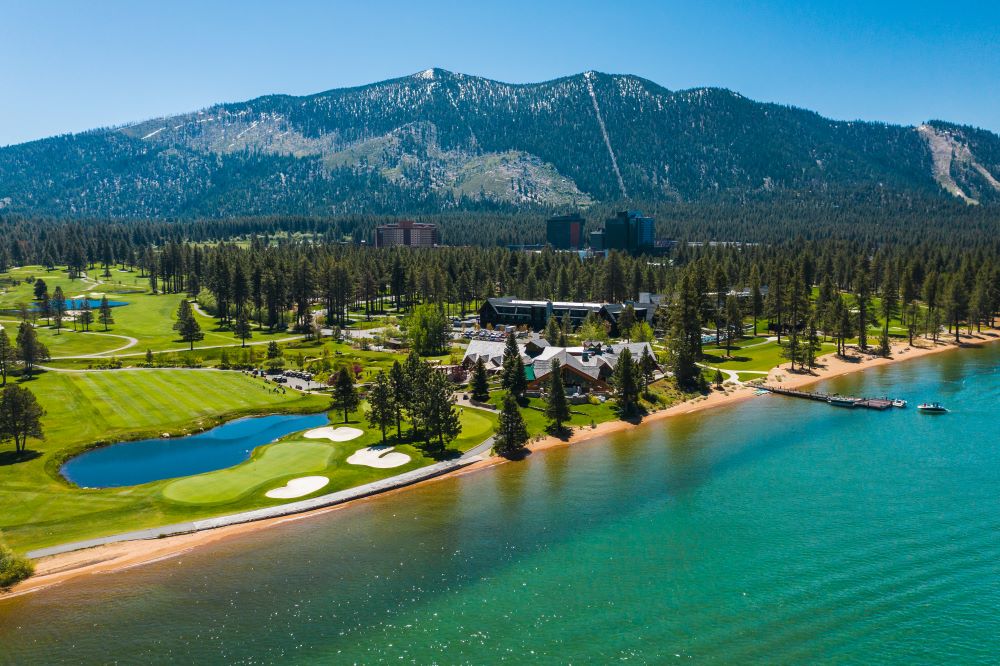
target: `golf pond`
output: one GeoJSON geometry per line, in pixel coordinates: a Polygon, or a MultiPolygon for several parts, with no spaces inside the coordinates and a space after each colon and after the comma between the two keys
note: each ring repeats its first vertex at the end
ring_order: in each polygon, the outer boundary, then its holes
{"type": "Polygon", "coordinates": [[[85,488],[110,488],[137,485],[165,479],[188,476],[228,468],[248,460],[255,448],[295,432],[326,425],[329,421],[325,413],[305,415],[274,415],[238,419],[197,434],[176,438],[157,438],[117,443],[88,451],[69,460],[61,468],[62,475],[72,483],[85,488]]]}

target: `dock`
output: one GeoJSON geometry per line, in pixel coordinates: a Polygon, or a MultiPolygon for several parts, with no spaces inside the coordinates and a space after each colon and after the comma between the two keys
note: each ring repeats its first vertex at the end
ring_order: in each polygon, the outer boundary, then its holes
{"type": "Polygon", "coordinates": [[[811,392],[764,385],[762,389],[775,394],[827,403],[834,406],[849,408],[864,408],[882,411],[892,407],[892,400],[885,398],[859,398],[848,396],[833,395],[816,392],[811,392]]]}

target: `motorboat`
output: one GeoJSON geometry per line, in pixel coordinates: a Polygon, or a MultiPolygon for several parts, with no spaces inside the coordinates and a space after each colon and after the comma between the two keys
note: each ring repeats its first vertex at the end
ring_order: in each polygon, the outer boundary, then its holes
{"type": "Polygon", "coordinates": [[[907,401],[902,399],[892,399],[892,406],[898,408],[905,408],[907,405],[907,401]]]}
{"type": "Polygon", "coordinates": [[[859,399],[852,397],[835,395],[828,398],[828,403],[833,406],[853,408],[857,406],[859,399]]]}
{"type": "Polygon", "coordinates": [[[933,414],[941,414],[949,412],[944,406],[937,402],[927,402],[919,405],[917,409],[922,413],[933,414]]]}

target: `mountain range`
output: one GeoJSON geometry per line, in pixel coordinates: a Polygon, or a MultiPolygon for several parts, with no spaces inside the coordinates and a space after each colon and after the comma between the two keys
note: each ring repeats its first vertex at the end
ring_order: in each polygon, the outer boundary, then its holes
{"type": "Polygon", "coordinates": [[[671,91],[641,77],[590,72],[536,84],[509,84],[432,68],[403,78],[305,96],[271,95],[240,103],[220,104],[199,111],[0,148],[0,209],[23,214],[63,217],[165,218],[427,212],[455,209],[501,210],[586,208],[598,203],[677,201],[740,201],[779,197],[877,196],[881,192],[962,200],[971,205],[1000,205],[1000,136],[989,131],[934,120],[914,126],[830,120],[808,110],[751,100],[726,89],[711,88],[671,91]]]}

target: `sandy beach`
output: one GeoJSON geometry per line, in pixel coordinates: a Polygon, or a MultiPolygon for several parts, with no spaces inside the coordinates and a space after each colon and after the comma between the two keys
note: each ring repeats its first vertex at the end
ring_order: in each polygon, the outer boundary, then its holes
{"type": "MultiPolygon", "coordinates": [[[[303,520],[342,509],[357,502],[380,501],[385,495],[406,492],[412,485],[375,496],[295,515],[153,540],[124,542],[43,558],[36,562],[36,572],[33,577],[17,585],[3,597],[30,593],[85,576],[111,573],[181,555],[197,547],[292,521],[303,520]]],[[[969,337],[963,336],[962,345],[956,345],[952,336],[935,344],[921,338],[914,347],[904,343],[894,345],[891,357],[886,358],[853,353],[844,359],[832,354],[819,358],[819,366],[811,372],[790,372],[786,366],[775,367],[767,376],[766,383],[787,388],[798,388],[820,381],[864,370],[943,352],[1000,340],[1000,329],[990,329],[969,337]]],[[[647,415],[640,423],[617,421],[600,424],[593,428],[579,428],[567,439],[547,437],[532,443],[529,447],[533,455],[552,448],[571,445],[681,414],[688,414],[753,398],[755,389],[751,386],[740,385],[712,391],[708,394],[647,415]]],[[[454,475],[476,473],[495,465],[509,463],[505,458],[492,457],[456,471],[454,475]]],[[[434,483],[451,474],[423,481],[415,485],[434,483]]]]}

